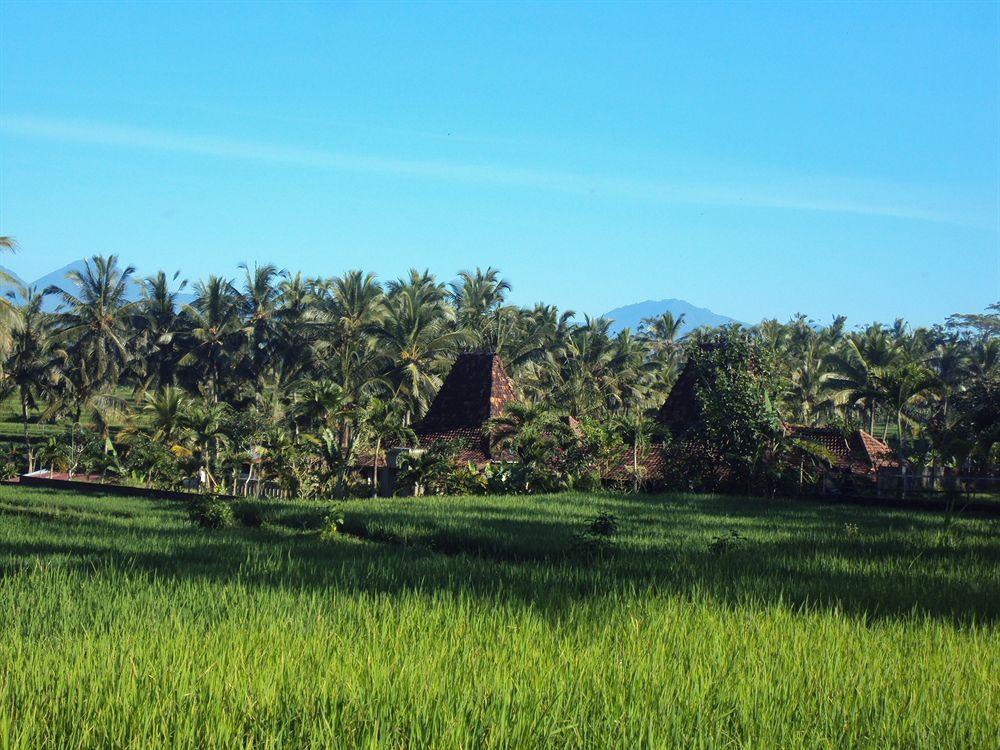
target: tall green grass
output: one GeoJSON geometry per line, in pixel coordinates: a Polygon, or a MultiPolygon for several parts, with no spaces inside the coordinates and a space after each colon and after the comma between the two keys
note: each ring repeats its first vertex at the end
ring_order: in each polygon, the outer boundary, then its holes
{"type": "Polygon", "coordinates": [[[387,544],[318,533],[329,508],[308,502],[261,505],[264,526],[208,532],[191,526],[182,505],[148,500],[88,497],[2,487],[0,504],[0,747],[929,747],[995,747],[1000,741],[1000,642],[1000,530],[996,522],[886,511],[716,498],[567,495],[527,498],[442,498],[354,501],[341,505],[345,531],[385,539],[387,544]],[[581,555],[573,541],[601,509],[615,514],[620,529],[603,551],[581,555]],[[711,542],[735,529],[742,540],[720,552],[711,542]]]}

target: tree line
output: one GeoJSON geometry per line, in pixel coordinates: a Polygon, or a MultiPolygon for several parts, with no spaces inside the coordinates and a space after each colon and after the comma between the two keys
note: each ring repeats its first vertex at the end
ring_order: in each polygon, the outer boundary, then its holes
{"type": "MultiPolygon", "coordinates": [[[[424,414],[455,358],[463,351],[495,351],[502,356],[517,385],[519,400],[496,428],[520,452],[545,449],[558,418],[569,415],[583,424],[592,443],[645,449],[655,410],[664,401],[688,356],[718,332],[700,329],[681,337],[683,319],[667,314],[645,320],[637,331],[611,332],[611,322],[540,304],[524,308],[507,303],[511,285],[493,268],[464,271],[448,284],[419,269],[384,284],[372,273],[354,270],[335,278],[308,277],[269,265],[241,266],[238,278],[215,276],[191,284],[163,271],[143,279],[113,256],[95,256],[56,287],[25,290],[1,303],[0,338],[2,396],[16,402],[23,426],[23,442],[12,459],[19,469],[84,463],[167,486],[196,470],[208,486],[227,486],[247,462],[260,474],[300,494],[349,491],[351,466],[361,454],[379,456],[384,447],[416,442],[410,426],[424,414]],[[65,435],[41,441],[30,430],[33,422],[64,425],[65,435]],[[141,299],[128,299],[133,281],[141,285],[141,299]],[[194,291],[190,304],[178,303],[179,292],[194,291]]],[[[768,401],[783,422],[865,429],[890,441],[908,463],[984,472],[997,463],[1000,341],[1000,304],[981,314],[956,314],[937,326],[913,328],[901,320],[849,330],[843,316],[821,326],[800,315],[785,323],[772,320],[738,331],[767,368],[768,401]]],[[[551,457],[525,457],[551,469],[551,457]]]]}

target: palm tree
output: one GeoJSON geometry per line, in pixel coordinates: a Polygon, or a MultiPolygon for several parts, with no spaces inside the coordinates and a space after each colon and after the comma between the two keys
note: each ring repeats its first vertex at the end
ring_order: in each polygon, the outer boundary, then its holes
{"type": "Polygon", "coordinates": [[[275,281],[281,275],[275,265],[269,264],[255,267],[252,272],[246,264],[241,264],[240,268],[244,271],[244,288],[242,294],[238,296],[239,314],[243,322],[243,330],[248,348],[248,357],[251,368],[251,378],[260,377],[271,363],[275,353],[274,348],[277,342],[277,328],[280,293],[275,281]]]}
{"type": "Polygon", "coordinates": [[[374,274],[364,274],[359,271],[350,271],[329,285],[330,293],[323,306],[325,324],[327,356],[330,365],[328,369],[356,401],[361,399],[361,393],[373,377],[374,371],[381,367],[381,358],[375,346],[374,337],[385,314],[383,291],[374,274]]]}
{"type": "Polygon", "coordinates": [[[685,322],[685,314],[683,313],[676,317],[669,311],[660,315],[646,318],[641,321],[638,334],[643,339],[648,342],[652,350],[657,353],[662,352],[673,353],[678,348],[681,331],[685,322]]]}
{"type": "Polygon", "coordinates": [[[940,394],[941,400],[942,417],[946,421],[948,416],[950,394],[960,392],[970,373],[971,358],[965,347],[955,340],[937,344],[927,355],[927,362],[936,378],[936,391],[940,394]]]}
{"type": "Polygon", "coordinates": [[[334,428],[344,415],[350,398],[341,385],[329,379],[322,379],[317,381],[305,381],[296,392],[292,415],[293,419],[309,428],[320,426],[327,428],[334,428]]]}
{"type": "Polygon", "coordinates": [[[905,495],[907,466],[905,426],[913,426],[919,423],[910,413],[911,407],[920,402],[934,389],[937,383],[934,375],[918,364],[910,362],[889,368],[879,376],[878,387],[881,400],[893,413],[897,422],[900,463],[903,476],[903,491],[905,495]]]}
{"type": "Polygon", "coordinates": [[[457,352],[469,339],[465,332],[453,330],[450,312],[443,302],[443,291],[430,277],[412,272],[410,282],[401,281],[391,285],[391,293],[385,298],[383,318],[375,330],[381,348],[390,362],[387,375],[395,396],[403,400],[406,408],[408,424],[415,415],[422,413],[440,386],[443,372],[457,352]]]}
{"type": "Polygon", "coordinates": [[[640,489],[643,477],[643,470],[640,464],[640,458],[645,452],[648,447],[653,433],[654,425],[641,411],[632,410],[623,413],[615,418],[613,425],[615,431],[630,448],[632,463],[632,478],[633,482],[632,491],[637,493],[640,489]]]}
{"type": "Polygon", "coordinates": [[[372,397],[365,409],[361,421],[362,428],[374,442],[372,488],[372,497],[378,497],[378,474],[380,454],[383,445],[403,446],[414,443],[417,435],[406,423],[406,416],[402,405],[397,402],[387,401],[372,397]]]}
{"type": "Polygon", "coordinates": [[[279,303],[277,311],[277,326],[274,346],[276,355],[277,375],[280,382],[289,383],[300,377],[314,366],[314,348],[317,331],[316,296],[312,285],[303,278],[301,272],[293,275],[285,274],[279,285],[279,303]]]}
{"type": "Polygon", "coordinates": [[[174,291],[170,289],[171,282],[176,282],[179,276],[177,271],[170,280],[162,270],[155,275],[145,278],[142,283],[143,298],[138,305],[138,313],[133,322],[136,332],[138,356],[144,388],[160,388],[174,384],[180,356],[178,345],[183,323],[183,319],[177,308],[177,294],[187,286],[187,280],[182,280],[174,291]]]}
{"type": "Polygon", "coordinates": [[[560,312],[555,306],[536,304],[533,309],[503,307],[500,311],[502,329],[502,339],[498,342],[497,351],[514,374],[523,375],[544,359],[547,353],[562,353],[572,330],[572,320],[575,314],[571,311],[560,312]]]}
{"type": "Polygon", "coordinates": [[[660,363],[650,358],[642,340],[633,336],[628,328],[618,334],[613,341],[604,390],[607,394],[607,404],[611,411],[619,413],[627,413],[638,412],[647,406],[651,398],[653,385],[661,367],[660,363]]]}
{"type": "MultiPolygon", "coordinates": [[[[827,343],[818,337],[810,341],[798,362],[788,377],[783,390],[784,411],[786,416],[797,423],[808,426],[814,425],[828,411],[832,404],[828,376],[827,343]]],[[[794,367],[794,360],[790,365],[794,367]]]]}
{"type": "Polygon", "coordinates": [[[875,324],[861,334],[854,334],[846,338],[844,351],[831,354],[826,364],[829,370],[824,379],[837,402],[849,408],[860,403],[868,414],[869,433],[874,433],[876,413],[881,392],[876,382],[881,373],[898,361],[899,351],[881,326],[875,324]]]}
{"type": "Polygon", "coordinates": [[[18,309],[18,318],[13,330],[11,354],[7,362],[7,379],[19,393],[27,467],[29,473],[35,469],[28,422],[28,411],[37,409],[37,400],[43,391],[59,377],[58,354],[52,334],[52,318],[41,309],[43,297],[37,294],[34,289],[28,289],[24,303],[18,309]]]}
{"type": "Polygon", "coordinates": [[[157,440],[162,440],[169,443],[174,441],[186,423],[187,411],[190,401],[186,394],[179,387],[167,386],[155,393],[146,393],[141,413],[146,417],[148,425],[153,431],[152,437],[157,440]]]}
{"type": "Polygon", "coordinates": [[[474,273],[462,270],[459,274],[459,280],[450,284],[451,290],[447,296],[455,310],[458,327],[468,332],[472,340],[478,345],[491,350],[496,350],[501,340],[501,310],[505,298],[512,288],[508,281],[500,277],[500,272],[490,266],[484,271],[478,267],[474,273]]]}
{"type": "Polygon", "coordinates": [[[214,402],[219,402],[221,387],[221,373],[225,370],[232,371],[239,349],[241,328],[238,315],[239,295],[230,281],[216,276],[210,276],[208,282],[199,282],[196,288],[196,298],[186,310],[192,321],[185,355],[181,358],[181,364],[191,367],[200,381],[205,383],[208,396],[214,402]]]}
{"type": "Polygon", "coordinates": [[[507,448],[520,436],[528,430],[543,431],[550,428],[560,420],[560,415],[554,412],[546,405],[524,401],[514,401],[507,404],[502,413],[492,419],[488,427],[494,443],[498,448],[507,448]]]}
{"type": "Polygon", "coordinates": [[[65,342],[72,361],[71,369],[76,407],[75,421],[79,422],[82,407],[101,391],[114,388],[129,362],[132,331],[131,316],[136,306],[127,299],[129,281],[135,270],[130,266],[120,269],[116,255],[106,256],[95,256],[89,261],[85,261],[83,269],[70,271],[67,278],[75,293],[54,285],[45,290],[45,294],[55,294],[60,301],[57,317],[60,339],[65,342]]]}
{"type": "MultiPolygon", "coordinates": [[[[11,330],[17,321],[17,313],[8,295],[0,295],[0,352],[6,352],[11,342],[11,330]]],[[[15,291],[22,295],[24,290],[20,286],[17,280],[7,271],[0,269],[0,284],[13,287],[15,291]]],[[[15,252],[17,248],[17,241],[11,236],[0,236],[0,252],[15,252]]],[[[3,373],[2,359],[0,359],[0,377],[3,373]]]]}
{"type": "Polygon", "coordinates": [[[230,410],[227,404],[207,401],[194,402],[186,411],[183,422],[184,426],[190,433],[200,455],[203,478],[209,490],[213,489],[217,483],[212,473],[219,446],[229,443],[227,431],[227,418],[230,410]]]}
{"type": "Polygon", "coordinates": [[[617,354],[614,343],[609,334],[611,321],[603,318],[591,318],[587,316],[583,325],[573,328],[564,346],[560,350],[547,354],[544,365],[537,374],[536,389],[540,386],[547,396],[567,409],[572,416],[579,417],[600,413],[614,405],[614,394],[615,381],[612,364],[617,354]]]}

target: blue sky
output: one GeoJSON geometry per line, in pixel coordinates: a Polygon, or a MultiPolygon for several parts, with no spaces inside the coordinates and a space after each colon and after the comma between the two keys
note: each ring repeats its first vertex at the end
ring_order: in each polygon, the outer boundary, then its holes
{"type": "Polygon", "coordinates": [[[390,279],[414,265],[450,278],[462,268],[497,265],[513,284],[516,303],[544,301],[593,315],[632,301],[676,297],[746,321],[803,312],[823,321],[841,311],[857,322],[901,316],[924,325],[955,311],[975,311],[1000,298],[1000,4],[428,4],[48,4],[0,3],[0,232],[18,238],[21,252],[3,262],[27,279],[92,253],[117,253],[146,272],[180,269],[189,277],[236,272],[237,263],[269,261],[318,276],[362,266],[390,279]]]}

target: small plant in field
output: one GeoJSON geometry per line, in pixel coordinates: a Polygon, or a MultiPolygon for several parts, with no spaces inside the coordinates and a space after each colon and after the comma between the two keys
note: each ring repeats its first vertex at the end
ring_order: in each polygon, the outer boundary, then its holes
{"type": "Polygon", "coordinates": [[[19,466],[14,462],[8,459],[0,468],[0,479],[7,480],[16,478],[19,474],[19,466]]]}
{"type": "Polygon", "coordinates": [[[230,503],[219,496],[207,495],[193,501],[189,509],[189,515],[192,521],[202,528],[211,529],[218,529],[233,526],[236,522],[236,516],[230,503]]]}
{"type": "Polygon", "coordinates": [[[616,517],[612,514],[608,512],[601,512],[591,520],[588,526],[588,533],[593,536],[604,537],[610,537],[615,535],[618,530],[618,523],[616,517]]]}
{"type": "Polygon", "coordinates": [[[611,539],[616,533],[618,529],[617,519],[611,513],[601,512],[590,520],[582,531],[573,535],[569,548],[570,554],[588,558],[600,556],[612,547],[611,539]]]}
{"type": "Polygon", "coordinates": [[[340,534],[343,529],[345,521],[342,511],[338,508],[334,507],[324,515],[320,531],[320,538],[324,540],[330,540],[335,538],[340,534]]]}
{"type": "Polygon", "coordinates": [[[855,537],[859,535],[860,530],[858,525],[853,523],[845,523],[844,528],[845,534],[850,537],[855,537]]]}
{"type": "Polygon", "coordinates": [[[745,545],[747,539],[737,530],[733,529],[722,535],[714,537],[708,546],[709,552],[716,556],[720,556],[745,545]]]}

